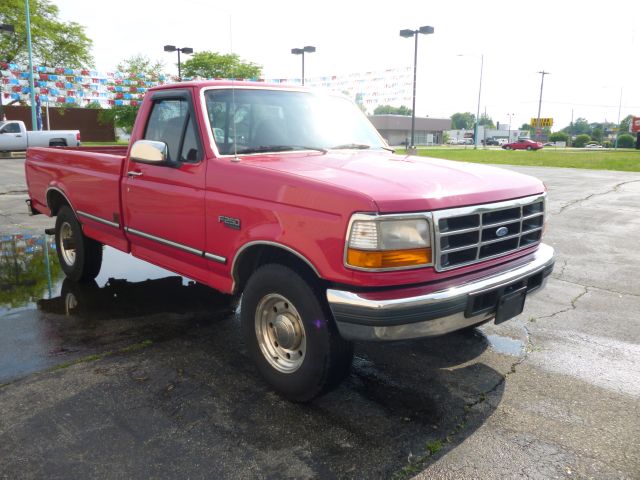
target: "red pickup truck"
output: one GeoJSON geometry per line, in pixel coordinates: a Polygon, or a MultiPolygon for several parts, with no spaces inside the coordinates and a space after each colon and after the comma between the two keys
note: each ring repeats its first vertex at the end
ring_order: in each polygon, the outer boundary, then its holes
{"type": "Polygon", "coordinates": [[[352,358],[352,341],[381,341],[420,338],[472,327],[493,319],[500,323],[520,313],[529,294],[542,288],[554,265],[554,249],[540,242],[545,224],[545,187],[539,179],[487,166],[394,154],[359,109],[344,97],[297,88],[254,83],[209,81],[189,82],[150,89],[143,102],[128,147],[30,148],[27,153],[26,170],[30,212],[56,216],[55,232],[59,259],[66,276],[79,282],[94,278],[100,269],[105,244],[241,299],[241,324],[248,351],[265,379],[280,393],[293,401],[308,401],[337,385],[347,375],[352,358]]]}

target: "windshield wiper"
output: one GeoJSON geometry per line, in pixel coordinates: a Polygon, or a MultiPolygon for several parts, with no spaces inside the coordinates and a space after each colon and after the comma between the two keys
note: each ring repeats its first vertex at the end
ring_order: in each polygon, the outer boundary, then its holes
{"type": "Polygon", "coordinates": [[[350,143],[348,144],[343,144],[331,147],[331,149],[367,149],[371,148],[371,146],[367,144],[350,143]]]}
{"type": "Polygon", "coordinates": [[[300,150],[312,150],[317,151],[323,153],[327,153],[326,149],[320,147],[297,145],[263,145],[242,150],[238,150],[238,154],[262,153],[273,152],[289,151],[300,150]]]}

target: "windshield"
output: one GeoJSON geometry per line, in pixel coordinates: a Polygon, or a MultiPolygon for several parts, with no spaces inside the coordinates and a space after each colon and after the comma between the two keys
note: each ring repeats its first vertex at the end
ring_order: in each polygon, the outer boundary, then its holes
{"type": "Polygon", "coordinates": [[[342,97],[316,93],[258,89],[217,89],[205,91],[206,105],[214,140],[221,154],[270,152],[308,149],[321,151],[334,148],[367,149],[378,149],[386,147],[376,130],[354,103],[342,97]]]}

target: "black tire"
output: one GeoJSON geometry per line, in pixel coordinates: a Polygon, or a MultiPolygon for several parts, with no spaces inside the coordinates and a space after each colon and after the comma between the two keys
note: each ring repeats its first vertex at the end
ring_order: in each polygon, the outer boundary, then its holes
{"type": "Polygon", "coordinates": [[[311,284],[292,269],[278,264],[269,264],[261,267],[251,275],[242,296],[241,307],[241,323],[248,352],[264,379],[282,396],[293,402],[307,402],[332,390],[348,375],[353,356],[353,344],[341,339],[327,305],[322,296],[322,290],[311,284]],[[277,332],[286,331],[278,328],[282,323],[281,318],[295,319],[296,325],[303,325],[302,334],[277,337],[277,332]],[[276,342],[283,338],[294,341],[293,346],[280,345],[276,342]],[[278,370],[298,362],[298,366],[291,366],[291,371],[285,372],[278,370]],[[259,324],[265,323],[269,324],[262,329],[266,333],[261,336],[259,324]],[[264,349],[273,349],[274,354],[268,357],[264,349]],[[295,344],[296,338],[304,342],[303,344],[295,344]],[[289,361],[288,351],[293,355],[289,361]],[[270,341],[264,339],[271,335],[270,341]],[[278,306],[278,302],[286,307],[278,306]],[[273,324],[269,319],[273,316],[273,324]],[[298,352],[300,358],[294,356],[298,352]],[[259,316],[258,309],[262,312],[259,316]]]}
{"type": "Polygon", "coordinates": [[[506,150],[512,150],[512,147],[510,146],[509,146],[502,147],[506,150]]]}
{"type": "Polygon", "coordinates": [[[68,278],[77,282],[84,282],[93,280],[99,273],[102,261],[102,244],[84,235],[80,224],[70,207],[65,205],[60,208],[57,215],[55,230],[56,248],[59,261],[62,269],[68,278]]]}
{"type": "Polygon", "coordinates": [[[526,149],[526,150],[531,151],[532,149],[532,147],[531,146],[527,146],[526,149]]]}

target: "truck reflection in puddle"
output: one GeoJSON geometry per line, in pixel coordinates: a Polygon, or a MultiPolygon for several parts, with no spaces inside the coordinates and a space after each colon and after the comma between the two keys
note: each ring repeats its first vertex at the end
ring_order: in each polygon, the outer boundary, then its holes
{"type": "Polygon", "coordinates": [[[230,298],[204,286],[105,246],[103,268],[95,282],[80,284],[63,278],[52,237],[22,235],[0,236],[0,384],[89,354],[120,348],[133,343],[151,339],[155,341],[173,337],[191,328],[229,315],[233,312],[230,298]]]}

